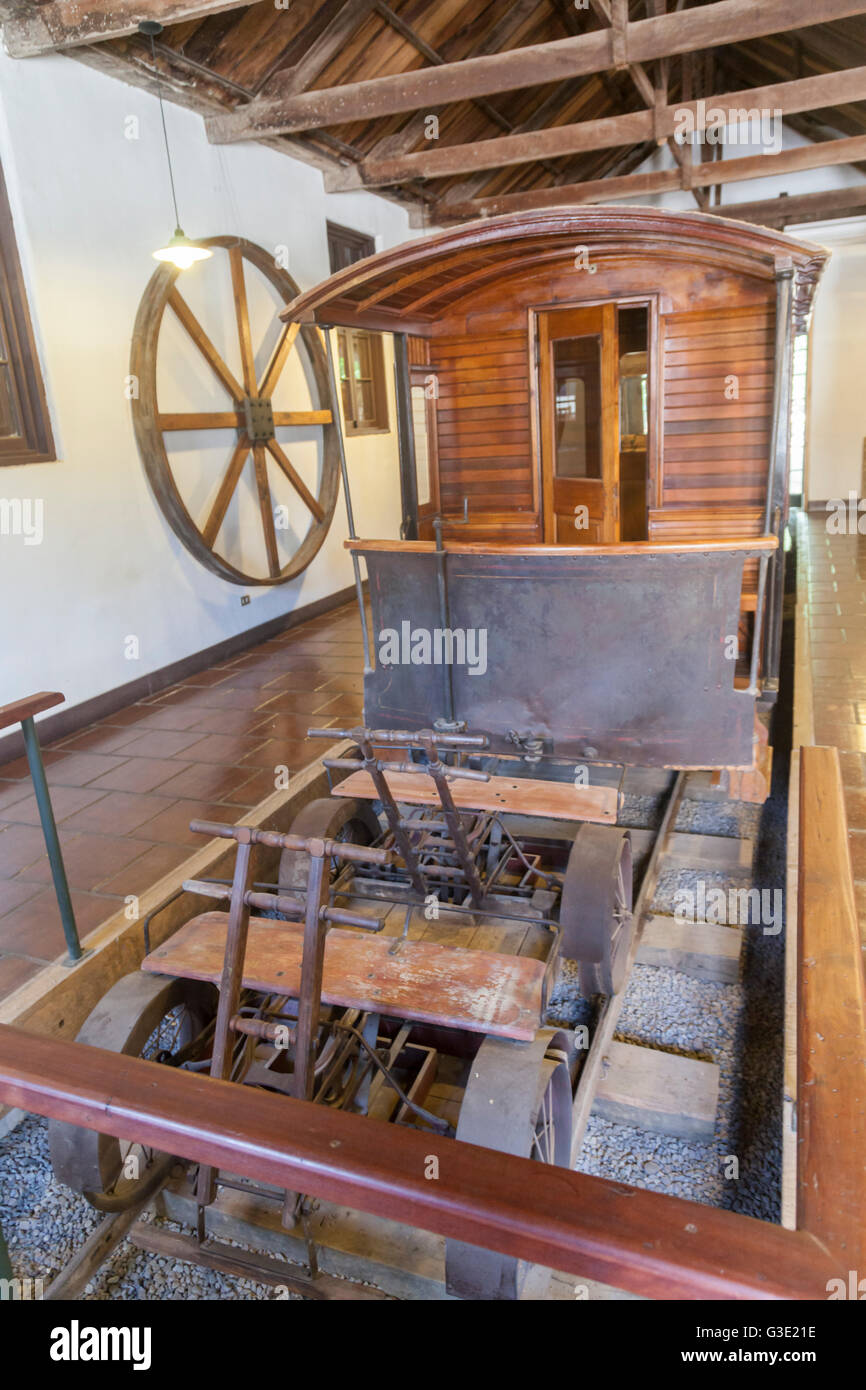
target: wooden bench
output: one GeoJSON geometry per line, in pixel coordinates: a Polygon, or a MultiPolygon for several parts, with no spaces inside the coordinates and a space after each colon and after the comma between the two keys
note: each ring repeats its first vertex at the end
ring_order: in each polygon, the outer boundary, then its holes
{"type": "MultiPolygon", "coordinates": [[[[448,783],[457,809],[490,812],[511,812],[548,818],[615,824],[617,816],[618,795],[616,788],[608,786],[584,786],[524,778],[491,777],[487,782],[453,780],[448,783]]],[[[438,807],[441,805],[433,780],[425,773],[398,773],[386,771],[386,781],[397,803],[438,807]]],[[[378,793],[369,773],[363,771],[352,774],[334,788],[333,794],[340,797],[377,799],[378,793]]]]}
{"type": "MultiPolygon", "coordinates": [[[[322,1003],[524,1041],[532,1040],[541,1022],[545,963],[533,958],[442,945],[426,940],[404,940],[395,948],[395,938],[332,927],[326,937],[322,1003]]],[[[297,997],[300,989],[303,924],[250,917],[243,976],[244,987],[267,993],[297,997]]],[[[228,914],[210,911],[194,918],[142,962],[142,971],[218,984],[222,975],[228,914]]]]}

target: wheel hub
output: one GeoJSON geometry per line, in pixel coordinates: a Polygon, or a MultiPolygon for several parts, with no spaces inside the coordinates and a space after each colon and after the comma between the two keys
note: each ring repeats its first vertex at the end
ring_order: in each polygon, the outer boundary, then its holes
{"type": "Polygon", "coordinates": [[[264,444],[275,437],[275,430],[272,403],[270,398],[246,396],[243,401],[246,433],[252,444],[264,444]]]}

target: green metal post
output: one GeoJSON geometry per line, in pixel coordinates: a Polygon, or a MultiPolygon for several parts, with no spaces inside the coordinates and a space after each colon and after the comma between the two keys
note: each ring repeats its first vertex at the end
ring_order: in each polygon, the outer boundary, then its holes
{"type": "Polygon", "coordinates": [[[34,718],[30,717],[21,721],[27,757],[32,779],[66,943],[71,961],[75,962],[81,959],[83,953],[80,943],[47,782],[34,718]]]}
{"type": "Polygon", "coordinates": [[[13,1276],[12,1268],[2,1230],[0,1227],[0,1280],[11,1280],[13,1276]]]}

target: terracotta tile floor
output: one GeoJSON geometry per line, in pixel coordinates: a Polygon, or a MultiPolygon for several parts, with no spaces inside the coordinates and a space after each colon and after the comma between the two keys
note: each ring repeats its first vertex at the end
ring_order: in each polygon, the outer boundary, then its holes
{"type": "MultiPolygon", "coordinates": [[[[139,895],[188,857],[202,840],[188,829],[191,818],[236,821],[274,791],[276,767],[284,764],[294,775],[322,752],[322,743],[304,737],[311,723],[325,728],[358,723],[362,714],[362,643],[354,603],[299,626],[42,749],[80,934],[85,935],[121,908],[127,894],[139,895]]],[[[26,759],[0,764],[0,998],[5,997],[65,949],[26,759]]]]}
{"type": "Polygon", "coordinates": [[[839,747],[848,818],[850,848],[862,939],[866,947],[866,535],[828,535],[824,514],[813,514],[800,529],[800,552],[806,571],[813,685],[815,743],[839,747]]]}

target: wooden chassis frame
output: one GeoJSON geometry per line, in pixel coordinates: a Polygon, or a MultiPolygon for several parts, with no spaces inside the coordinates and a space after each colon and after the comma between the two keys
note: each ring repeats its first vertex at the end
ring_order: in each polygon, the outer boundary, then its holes
{"type": "Polygon", "coordinates": [[[799,1230],[791,1230],[753,1218],[561,1169],[552,1169],[422,1132],[381,1130],[378,1122],[95,1049],[6,1025],[0,1026],[0,1098],[6,1103],[134,1140],[202,1162],[446,1235],[455,1235],[581,1277],[591,1277],[644,1296],[673,1299],[825,1299],[830,1279],[843,1280],[866,1263],[866,1173],[856,1141],[862,1136],[866,1101],[862,1077],[866,1040],[866,989],[846,843],[841,777],[835,749],[801,748],[798,973],[800,994],[797,1181],[799,1230]],[[440,1181],[431,1184],[423,1177],[430,1153],[440,1158],[440,1181]],[[844,1044],[833,1052],[831,1019],[844,1028],[844,1044]],[[851,1131],[840,1134],[839,1116],[848,1117],[851,1131]],[[222,1116],[233,1116],[232,1132],[227,1134],[222,1116]],[[815,1051],[816,1030],[828,1043],[815,1051]]]}

